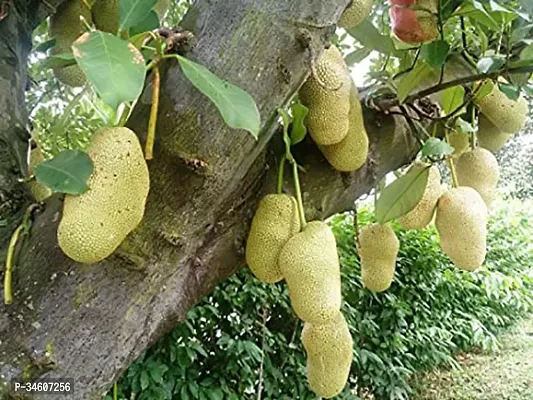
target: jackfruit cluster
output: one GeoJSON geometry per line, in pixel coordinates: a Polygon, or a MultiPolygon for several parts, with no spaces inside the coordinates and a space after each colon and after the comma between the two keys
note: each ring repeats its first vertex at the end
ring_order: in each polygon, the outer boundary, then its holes
{"type": "Polygon", "coordinates": [[[439,36],[438,23],[438,8],[439,0],[415,0],[411,1],[399,0],[389,0],[389,12],[393,34],[400,40],[406,43],[413,44],[418,44],[432,41],[439,36]]]}
{"type": "Polygon", "coordinates": [[[398,219],[398,223],[405,229],[423,229],[429,225],[433,218],[438,200],[441,194],[441,178],[439,170],[436,166],[429,166],[428,164],[417,162],[410,169],[420,171],[426,168],[429,168],[428,180],[422,198],[414,208],[407,214],[398,219]]]}
{"type": "Polygon", "coordinates": [[[471,151],[465,153],[456,161],[456,173],[459,186],[466,186],[471,187],[479,193],[489,208],[496,195],[496,187],[500,176],[500,172],[498,162],[495,156],[488,150],[479,147],[471,151]]]}
{"type": "Polygon", "coordinates": [[[360,24],[369,16],[372,9],[373,4],[373,0],[352,0],[351,2],[345,10],[340,19],[338,25],[343,28],[348,29],[355,27],[360,24]]]}
{"type": "Polygon", "coordinates": [[[399,241],[395,233],[390,224],[383,224],[373,223],[362,228],[359,234],[359,243],[358,252],[361,262],[361,276],[364,287],[374,292],[383,292],[389,288],[393,280],[397,256],[399,251],[399,241]]]}
{"type": "Polygon", "coordinates": [[[441,249],[452,261],[458,267],[465,270],[472,271],[479,268],[485,261],[488,212],[485,203],[479,193],[471,187],[460,186],[449,190],[441,196],[437,204],[436,221],[436,227],[439,234],[441,249]]]}
{"type": "Polygon", "coordinates": [[[345,137],[338,143],[327,146],[318,146],[330,164],[336,169],[343,172],[348,172],[357,170],[367,161],[369,142],[367,133],[365,128],[363,114],[358,92],[356,85],[352,81],[350,96],[350,109],[348,117],[348,131],[345,137]]]}
{"type": "Polygon", "coordinates": [[[300,231],[300,222],[295,198],[284,194],[271,194],[263,198],[260,203],[253,219],[246,246],[246,260],[249,267],[257,278],[268,283],[273,283],[282,280],[283,276],[278,264],[278,260],[282,247],[286,244],[289,239],[300,231]]]}
{"type": "Polygon", "coordinates": [[[479,115],[477,137],[479,146],[492,152],[496,152],[502,149],[505,144],[514,134],[504,132],[495,125],[486,117],[482,114],[479,115]]]}
{"type": "Polygon", "coordinates": [[[320,397],[328,399],[338,395],[344,388],[348,379],[353,356],[353,340],[343,314],[339,312],[328,322],[321,325],[317,325],[305,322],[301,337],[307,356],[307,379],[312,390],[320,397]]]}
{"type": "Polygon", "coordinates": [[[143,217],[145,204],[149,189],[149,173],[139,141],[135,133],[127,128],[103,128],[95,133],[87,151],[94,164],[93,173],[88,182],[90,188],[86,193],[79,195],[66,195],[63,208],[63,214],[57,233],[59,246],[67,256],[80,263],[96,263],[110,256],[133,229],[137,227],[143,217]]]}
{"type": "MultiPolygon", "coordinates": [[[[45,200],[52,195],[52,191],[46,186],[34,180],[32,180],[29,184],[30,191],[37,202],[41,202],[45,200]]],[[[34,175],[34,170],[35,166],[39,164],[45,160],[41,150],[38,146],[30,151],[29,167],[28,171],[30,176],[34,175]]]]}
{"type": "Polygon", "coordinates": [[[325,223],[320,221],[312,221],[299,233],[293,236],[282,249],[279,258],[279,267],[287,283],[292,307],[297,315],[301,320],[315,324],[325,323],[333,318],[340,311],[341,301],[341,285],[340,268],[335,237],[329,226],[325,223]]]}
{"type": "MultiPolygon", "coordinates": [[[[80,18],[83,17],[89,24],[92,23],[91,11],[84,0],[70,0],[64,2],[58,7],[56,13],[50,17],[50,36],[56,40],[56,44],[52,50],[52,54],[58,54],[71,52],[71,46],[74,41],[84,33],[84,24],[80,18]]],[[[61,68],[54,68],[54,73],[57,79],[66,85],[73,87],[78,87],[83,86],[86,82],[86,76],[77,64],[61,68]]]]}
{"type": "Polygon", "coordinates": [[[349,70],[345,63],[341,53],[334,45],[325,50],[317,62],[316,69],[316,76],[312,75],[306,80],[299,93],[301,103],[308,107],[309,111],[306,121],[306,125],[313,140],[320,145],[332,145],[338,143],[346,137],[349,128],[350,96],[352,82],[349,70]]]}

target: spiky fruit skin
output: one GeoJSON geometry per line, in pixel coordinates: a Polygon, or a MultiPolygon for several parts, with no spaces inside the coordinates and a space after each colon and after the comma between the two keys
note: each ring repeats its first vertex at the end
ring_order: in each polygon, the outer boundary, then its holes
{"type": "Polygon", "coordinates": [[[507,142],[513,135],[513,134],[503,132],[488,119],[484,115],[480,114],[479,119],[479,127],[477,135],[478,141],[479,146],[488,150],[494,153],[502,149],[507,142]]]}
{"type": "MultiPolygon", "coordinates": [[[[92,23],[92,19],[91,12],[83,0],[70,0],[64,2],[58,7],[56,13],[50,17],[50,36],[56,39],[56,44],[52,50],[52,54],[59,54],[71,51],[71,45],[84,31],[84,25],[79,16],[83,16],[88,23],[92,23]]],[[[73,87],[79,87],[84,85],[86,81],[86,77],[78,65],[72,65],[67,67],[54,69],[54,73],[57,79],[66,85],[73,87]]]]}
{"type": "Polygon", "coordinates": [[[389,13],[390,18],[394,35],[400,40],[406,43],[413,44],[418,44],[432,41],[439,36],[437,12],[438,12],[438,0],[419,0],[414,2],[404,1],[393,1],[389,1],[390,6],[389,13]]]}
{"type": "Polygon", "coordinates": [[[343,172],[348,172],[357,170],[367,161],[369,142],[367,133],[365,128],[361,104],[359,100],[357,87],[352,81],[352,86],[350,98],[349,126],[347,135],[341,142],[328,146],[318,146],[330,164],[336,169],[343,172]]]}
{"type": "Polygon", "coordinates": [[[341,304],[341,286],[340,269],[335,238],[328,225],[320,221],[314,221],[307,224],[303,231],[292,237],[282,248],[279,259],[279,267],[287,283],[292,307],[299,318],[304,321],[316,324],[323,324],[330,320],[339,312],[341,304]]]}
{"type": "Polygon", "coordinates": [[[317,325],[305,322],[301,337],[303,344],[307,354],[307,377],[310,387],[317,396],[328,399],[338,395],[343,389],[347,382],[353,357],[353,340],[344,316],[340,312],[331,320],[325,324],[317,325]]]}
{"type": "Polygon", "coordinates": [[[300,224],[296,201],[294,197],[283,194],[271,194],[263,198],[260,203],[253,219],[246,246],[246,260],[249,267],[256,277],[261,280],[268,283],[274,283],[283,279],[283,276],[278,265],[278,260],[281,249],[287,242],[290,238],[300,231],[300,224]]]}
{"type": "Polygon", "coordinates": [[[348,29],[352,28],[358,25],[364,21],[370,14],[373,6],[373,0],[353,0],[350,4],[345,10],[340,19],[338,25],[343,28],[348,29]]]}
{"type": "Polygon", "coordinates": [[[101,261],[113,253],[126,237],[140,222],[144,213],[145,204],[149,189],[149,173],[139,141],[135,133],[127,128],[103,128],[95,133],[87,151],[93,162],[94,169],[88,183],[90,189],[85,193],[77,196],[67,195],[64,202],[63,215],[58,228],[58,243],[63,252],[69,257],[78,262],[91,264],[101,261]]]}
{"type": "Polygon", "coordinates": [[[451,154],[453,158],[458,158],[468,150],[470,144],[468,135],[461,132],[453,131],[448,134],[448,141],[449,145],[453,147],[455,151],[451,154]]]}
{"type": "MultiPolygon", "coordinates": [[[[52,191],[46,186],[40,183],[32,180],[29,184],[30,191],[37,202],[41,202],[45,200],[52,195],[52,191]]],[[[40,148],[36,147],[37,148],[32,149],[30,153],[29,168],[29,172],[28,170],[30,176],[34,174],[34,167],[38,164],[44,161],[44,157],[40,148]]]]}
{"type": "Polygon", "coordinates": [[[528,103],[522,95],[517,101],[510,100],[498,87],[498,85],[494,85],[492,92],[488,95],[480,99],[475,100],[478,107],[482,114],[493,124],[503,132],[510,134],[518,133],[524,126],[527,120],[528,114],[528,103]]]}
{"type": "Polygon", "coordinates": [[[350,110],[350,94],[352,82],[350,73],[339,50],[334,46],[330,46],[319,59],[316,66],[317,76],[327,87],[321,86],[318,80],[311,75],[303,85],[299,93],[301,102],[310,109],[306,121],[306,125],[313,140],[320,145],[330,145],[341,142],[347,134],[349,123],[348,115],[350,110]]]}
{"type": "Polygon", "coordinates": [[[483,264],[486,254],[486,243],[488,212],[484,201],[477,191],[470,187],[461,186],[449,190],[441,196],[437,205],[436,220],[436,227],[439,234],[441,249],[452,261],[458,267],[464,270],[471,271],[478,269],[483,264]]]}
{"type": "Polygon", "coordinates": [[[441,194],[441,178],[439,170],[435,165],[430,167],[426,164],[422,163],[417,163],[413,165],[412,169],[417,170],[421,170],[429,167],[429,171],[428,178],[425,190],[421,200],[409,213],[399,218],[398,223],[405,229],[422,229],[428,226],[432,220],[435,212],[438,200],[441,194]]]}
{"type": "Polygon", "coordinates": [[[118,30],[119,20],[119,0],[95,0],[95,1],[92,7],[92,17],[95,25],[98,30],[115,34],[118,30]]]}
{"type": "Polygon", "coordinates": [[[395,233],[390,224],[383,224],[373,223],[362,228],[359,234],[359,246],[358,251],[361,261],[361,275],[364,287],[374,292],[383,292],[389,288],[393,280],[397,255],[399,250],[399,241],[395,233]]]}
{"type": "Polygon", "coordinates": [[[471,151],[465,153],[456,161],[456,173],[459,186],[466,186],[474,188],[481,196],[489,208],[495,196],[496,187],[500,177],[500,169],[496,158],[489,150],[479,147],[471,151]]]}

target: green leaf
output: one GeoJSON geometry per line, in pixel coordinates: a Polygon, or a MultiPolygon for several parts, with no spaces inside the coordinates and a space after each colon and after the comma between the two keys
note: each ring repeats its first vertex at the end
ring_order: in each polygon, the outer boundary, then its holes
{"type": "Polygon", "coordinates": [[[140,375],[140,382],[141,388],[143,391],[147,389],[149,385],[150,381],[148,373],[144,370],[143,370],[140,375]]]}
{"type": "Polygon", "coordinates": [[[475,129],[472,125],[472,124],[468,122],[461,118],[458,118],[455,123],[456,128],[462,133],[465,134],[475,133],[475,129]]]}
{"type": "Polygon", "coordinates": [[[427,139],[422,148],[422,155],[427,157],[434,156],[442,156],[447,155],[453,153],[454,149],[446,142],[434,137],[427,139]]]}
{"type": "Polygon", "coordinates": [[[345,57],[345,61],[347,65],[351,67],[352,66],[359,63],[369,56],[372,52],[372,49],[368,47],[363,47],[358,49],[357,49],[350,53],[345,57]]]}
{"type": "Polygon", "coordinates": [[[501,91],[511,100],[513,101],[517,101],[520,96],[520,89],[514,85],[502,83],[498,84],[500,91],[501,91]]]}
{"type": "Polygon", "coordinates": [[[428,64],[430,66],[435,69],[440,68],[444,65],[450,49],[450,45],[445,41],[441,40],[437,40],[427,44],[423,45],[421,49],[421,56],[428,64]]]}
{"type": "Polygon", "coordinates": [[[207,394],[210,400],[223,400],[224,398],[224,394],[220,388],[216,388],[212,389],[208,389],[210,390],[207,392],[207,394]]]}
{"type": "Polygon", "coordinates": [[[243,129],[249,131],[257,140],[260,130],[260,115],[254,100],[247,92],[232,84],[219,78],[203,66],[178,55],[177,57],[184,74],[198,90],[208,97],[217,107],[227,125],[235,129],[243,129]]]}
{"type": "Polygon", "coordinates": [[[40,52],[44,53],[48,51],[49,49],[53,48],[56,44],[56,40],[57,39],[53,38],[41,43],[32,49],[33,52],[40,52]]]}
{"type": "Polygon", "coordinates": [[[448,115],[454,111],[464,103],[465,89],[461,86],[456,86],[447,89],[442,92],[442,104],[445,115],[448,115]]]}
{"type": "Polygon", "coordinates": [[[482,83],[481,87],[477,90],[475,98],[476,102],[477,101],[483,98],[492,93],[492,92],[494,88],[494,82],[490,80],[487,80],[482,83]]]}
{"type": "Polygon", "coordinates": [[[76,60],[72,52],[68,53],[62,53],[49,56],[44,60],[40,63],[38,69],[43,70],[53,68],[61,68],[76,64],[76,60]]]}
{"type": "Polygon", "coordinates": [[[55,192],[59,193],[78,194],[86,192],[89,188],[87,182],[93,171],[93,163],[87,153],[77,150],[64,150],[55,157],[39,164],[35,167],[35,177],[38,182],[44,184],[55,192]]]}
{"type": "Polygon", "coordinates": [[[494,57],[485,57],[480,59],[477,64],[477,68],[479,72],[484,73],[488,73],[497,71],[501,69],[505,64],[505,58],[496,56],[494,57]]]}
{"type": "Polygon", "coordinates": [[[366,19],[360,24],[353,28],[347,30],[348,34],[350,35],[363,45],[363,46],[384,54],[387,55],[396,53],[393,41],[389,36],[382,35],[369,19],[366,19]]]}
{"type": "Polygon", "coordinates": [[[292,114],[292,120],[291,141],[291,145],[295,145],[301,142],[305,137],[307,133],[307,129],[305,123],[305,119],[309,112],[308,108],[300,103],[296,103],[291,106],[292,114]]]}
{"type": "Polygon", "coordinates": [[[431,67],[423,61],[418,61],[415,67],[401,78],[399,84],[398,82],[397,95],[400,102],[402,104],[412,91],[420,85],[420,84],[432,71],[431,67]]]}
{"type": "Polygon", "coordinates": [[[149,13],[143,21],[129,29],[129,33],[130,37],[140,34],[145,32],[152,31],[160,26],[159,18],[156,12],[152,10],[149,13]]]}
{"type": "Polygon", "coordinates": [[[132,27],[136,26],[140,24],[146,19],[149,12],[153,9],[156,4],[156,0],[120,0],[119,7],[119,30],[127,30],[132,27]]]}
{"type": "Polygon", "coordinates": [[[104,102],[116,110],[121,103],[136,100],[142,92],[145,78],[145,61],[141,53],[131,44],[111,34],[98,31],[94,31],[83,35],[72,45],[74,54],[78,63],[104,102]]]}
{"type": "Polygon", "coordinates": [[[426,187],[429,174],[429,168],[425,168],[421,169],[417,168],[412,168],[404,175],[397,179],[383,190],[376,203],[375,213],[376,219],[380,224],[383,224],[408,213],[420,202],[424,193],[426,187]]]}

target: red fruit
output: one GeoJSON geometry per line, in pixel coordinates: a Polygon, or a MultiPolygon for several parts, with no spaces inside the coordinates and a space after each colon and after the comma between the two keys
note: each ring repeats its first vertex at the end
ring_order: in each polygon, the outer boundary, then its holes
{"type": "MultiPolygon", "coordinates": [[[[393,32],[401,41],[412,44],[417,44],[434,40],[439,34],[437,21],[437,17],[431,12],[427,11],[433,4],[434,0],[421,0],[418,5],[426,7],[426,10],[422,9],[417,9],[405,8],[398,5],[391,5],[389,12],[393,32]]],[[[389,0],[390,2],[399,3],[406,3],[413,0],[389,0]]]]}
{"type": "Polygon", "coordinates": [[[417,0],[389,0],[389,4],[390,6],[394,6],[407,7],[415,4],[417,0]]]}

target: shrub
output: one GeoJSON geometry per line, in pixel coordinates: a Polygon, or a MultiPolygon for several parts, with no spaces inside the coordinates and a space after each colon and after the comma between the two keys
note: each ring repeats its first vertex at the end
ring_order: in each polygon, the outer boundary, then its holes
{"type": "MultiPolygon", "coordinates": [[[[373,294],[362,288],[359,273],[359,264],[354,247],[353,217],[342,214],[333,218],[331,225],[336,235],[342,267],[344,304],[343,309],[354,338],[354,359],[349,387],[337,398],[342,399],[357,399],[356,388],[373,394],[378,399],[407,399],[411,391],[410,378],[413,373],[443,364],[454,365],[453,353],[475,347],[491,349],[497,346],[496,335],[529,312],[533,305],[532,243],[533,213],[517,203],[510,203],[499,210],[491,220],[489,232],[489,249],[486,266],[478,272],[468,273],[451,266],[449,260],[440,251],[436,231],[432,228],[420,231],[397,231],[401,244],[395,280],[390,289],[383,294],[373,294]]],[[[186,320],[144,353],[129,368],[119,382],[119,398],[154,399],[256,399],[261,377],[262,399],[317,399],[308,388],[305,376],[305,358],[300,339],[301,325],[292,312],[284,283],[271,285],[258,282],[246,268],[221,285],[189,313],[186,320]]],[[[364,211],[359,213],[359,224],[370,223],[371,213],[364,211]]]]}

